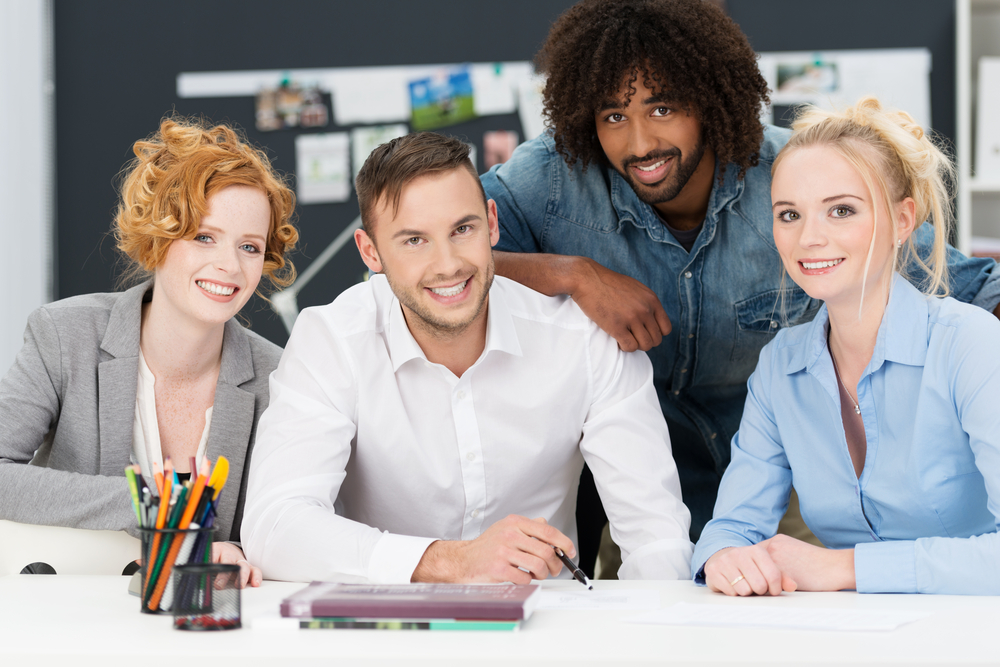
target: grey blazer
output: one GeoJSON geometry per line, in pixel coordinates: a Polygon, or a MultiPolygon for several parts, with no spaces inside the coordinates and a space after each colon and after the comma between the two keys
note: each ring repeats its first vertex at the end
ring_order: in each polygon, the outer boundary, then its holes
{"type": "MultiPolygon", "coordinates": [[[[141,305],[153,291],[149,282],[123,292],[77,296],[42,306],[29,316],[22,347],[9,371],[0,382],[0,518],[19,522],[93,529],[124,530],[137,537],[137,523],[123,469],[130,464],[138,375],[141,305]]],[[[258,420],[268,403],[268,378],[280,359],[282,349],[230,320],[225,325],[220,373],[216,388],[207,454],[213,460],[224,454],[230,462],[229,481],[220,497],[216,521],[216,541],[239,541],[247,476],[258,420]]]]}

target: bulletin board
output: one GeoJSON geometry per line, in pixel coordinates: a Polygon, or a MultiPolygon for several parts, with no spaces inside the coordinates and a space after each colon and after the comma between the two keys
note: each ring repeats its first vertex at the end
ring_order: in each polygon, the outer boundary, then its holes
{"type": "MultiPolygon", "coordinates": [[[[338,126],[335,112],[326,127],[257,131],[254,96],[189,97],[178,94],[178,75],[185,72],[225,72],[327,68],[395,67],[404,65],[529,62],[545,38],[552,21],[573,3],[569,0],[505,0],[501,3],[432,0],[383,0],[361,3],[290,0],[286,2],[199,2],[180,0],[167,4],[96,0],[85,3],[55,0],[57,185],[57,299],[88,292],[115,290],[121,266],[109,231],[116,202],[115,177],[131,156],[131,144],[155,130],[162,116],[172,111],[240,125],[251,142],[266,148],[275,166],[295,179],[297,137],[346,131],[361,126],[356,122],[338,126]]],[[[301,274],[357,217],[358,208],[353,188],[344,202],[303,204],[297,208],[301,242],[292,259],[301,274]]],[[[299,308],[328,303],[342,291],[361,280],[365,269],[351,241],[317,272],[297,297],[299,308]]],[[[477,147],[477,169],[484,170],[483,135],[500,129],[525,134],[517,112],[482,116],[435,130],[459,137],[477,147]]],[[[255,296],[243,311],[255,331],[282,346],[288,340],[285,324],[267,303],[255,296]]],[[[323,100],[330,109],[329,92],[323,100]]]]}
{"type": "MultiPolygon", "coordinates": [[[[283,70],[530,61],[544,40],[553,20],[574,3],[570,0],[505,0],[498,2],[383,0],[350,3],[315,0],[208,2],[135,3],[124,0],[55,0],[57,193],[55,267],[56,298],[114,289],[121,269],[109,230],[116,201],[115,176],[131,157],[131,144],[155,130],[161,117],[172,111],[242,126],[251,142],[265,147],[279,171],[295,174],[297,139],[308,135],[342,131],[334,116],[328,126],[260,132],[255,127],[254,96],[183,97],[177,93],[180,72],[283,70]]],[[[932,54],[931,107],[934,128],[947,137],[954,136],[954,6],[943,0],[912,0],[901,13],[899,3],[882,0],[840,0],[836,3],[805,3],[798,0],[727,0],[727,8],[758,51],[800,51],[866,48],[928,48],[932,54]]],[[[301,242],[292,259],[301,273],[357,219],[357,201],[352,190],[343,202],[306,204],[297,208],[301,242]]],[[[360,281],[366,269],[349,243],[319,270],[297,297],[299,307],[328,303],[346,288],[360,281]]],[[[478,169],[484,169],[482,139],[487,131],[502,130],[525,133],[517,112],[479,117],[439,129],[477,146],[478,169]]],[[[287,341],[287,327],[265,301],[254,297],[243,312],[255,331],[281,345],[287,341]]],[[[324,104],[337,104],[326,94],[324,104]]]]}

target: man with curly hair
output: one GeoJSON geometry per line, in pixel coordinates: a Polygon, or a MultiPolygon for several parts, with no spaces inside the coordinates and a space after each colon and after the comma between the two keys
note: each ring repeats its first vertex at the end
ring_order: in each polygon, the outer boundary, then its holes
{"type": "MultiPolygon", "coordinates": [[[[729,444],[740,423],[748,380],[761,349],[782,327],[811,319],[820,305],[783,277],[773,239],[770,194],[772,159],[788,139],[788,130],[762,125],[758,116],[769,95],[748,39],[722,10],[706,0],[584,0],[558,18],[536,59],[540,71],[548,77],[543,97],[550,131],[518,148],[511,160],[481,176],[487,195],[496,202],[501,232],[495,270],[546,294],[570,294],[585,312],[616,339],[623,350],[647,350],[654,365],[654,381],[670,433],[685,500],[692,513],[691,538],[695,541],[711,515],[721,475],[730,461],[729,444]]],[[[992,275],[993,260],[970,260],[951,250],[951,296],[993,310],[1000,299],[1000,273],[992,275]]],[[[928,224],[916,235],[918,248],[930,248],[933,232],[928,224]]]]}

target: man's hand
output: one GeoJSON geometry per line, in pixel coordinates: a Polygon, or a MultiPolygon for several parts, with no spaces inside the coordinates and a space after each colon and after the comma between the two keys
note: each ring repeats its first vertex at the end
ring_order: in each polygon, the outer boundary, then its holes
{"type": "Polygon", "coordinates": [[[639,281],[606,268],[591,259],[583,263],[577,285],[570,295],[585,313],[589,317],[616,340],[623,351],[630,352],[640,349],[646,351],[660,344],[662,337],[671,333],[671,323],[656,294],[639,281]]]}
{"type": "Polygon", "coordinates": [[[794,579],[798,586],[798,590],[809,591],[834,591],[855,588],[854,549],[841,550],[827,549],[809,544],[788,536],[780,534],[757,545],[765,547],[775,565],[786,575],[794,579]]]}
{"type": "Polygon", "coordinates": [[[763,594],[778,595],[783,591],[794,591],[797,587],[797,582],[781,570],[771,557],[765,542],[753,546],[725,548],[712,555],[705,564],[704,568],[707,586],[713,591],[733,596],[765,595],[763,594]]]}
{"type": "Polygon", "coordinates": [[[571,557],[575,556],[575,550],[570,539],[540,518],[532,520],[516,515],[511,515],[491,526],[476,539],[465,541],[436,541],[429,546],[411,577],[412,582],[449,583],[486,583],[511,582],[517,584],[527,584],[533,579],[542,579],[558,574],[563,566],[552,546],[557,546],[571,557]]]}
{"type": "Polygon", "coordinates": [[[260,587],[262,580],[262,571],[248,562],[242,550],[238,547],[229,543],[212,543],[212,562],[234,564],[240,566],[239,579],[237,587],[242,589],[248,585],[255,587],[260,587]]]}

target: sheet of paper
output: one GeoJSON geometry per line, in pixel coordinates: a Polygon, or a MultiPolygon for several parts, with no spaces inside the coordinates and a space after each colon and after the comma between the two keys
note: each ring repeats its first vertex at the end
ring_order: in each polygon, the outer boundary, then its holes
{"type": "Polygon", "coordinates": [[[679,603],[669,607],[622,620],[627,622],[642,624],[744,627],[763,627],[781,629],[819,630],[834,631],[891,631],[902,625],[930,616],[929,612],[894,610],[864,610],[833,608],[786,607],[781,608],[747,604],[732,604],[724,605],[679,603]]]}
{"type": "Polygon", "coordinates": [[[406,124],[388,125],[356,128],[351,131],[351,148],[353,168],[352,173],[352,181],[355,180],[364,162],[373,150],[379,145],[387,142],[394,138],[406,135],[408,131],[406,124]]]}
{"type": "Polygon", "coordinates": [[[527,62],[492,63],[478,63],[471,66],[470,70],[474,92],[475,111],[478,116],[506,114],[514,112],[517,108],[517,93],[521,82],[530,80],[533,75],[533,67],[527,62]]]}
{"type": "Polygon", "coordinates": [[[312,134],[297,135],[295,139],[296,157],[296,185],[298,202],[302,204],[341,202],[348,200],[350,196],[351,186],[350,156],[349,152],[350,138],[347,132],[312,134]]]}
{"type": "Polygon", "coordinates": [[[518,111],[526,142],[545,132],[545,121],[542,114],[543,109],[542,90],[545,84],[545,79],[540,76],[533,76],[528,80],[522,80],[519,85],[519,107],[518,111]]]}
{"type": "Polygon", "coordinates": [[[641,590],[594,591],[583,590],[582,585],[580,591],[542,590],[538,610],[651,610],[660,608],[660,600],[658,591],[641,590]]]}
{"type": "MultiPolygon", "coordinates": [[[[907,111],[926,129],[931,127],[930,90],[931,55],[927,48],[904,49],[837,50],[813,52],[772,52],[760,53],[759,68],[772,91],[771,98],[772,107],[784,109],[803,104],[814,104],[823,108],[841,108],[852,105],[865,95],[875,95],[885,104],[907,111]]],[[[773,122],[772,109],[766,109],[763,115],[764,122],[773,122]]]]}

